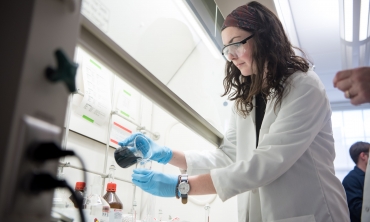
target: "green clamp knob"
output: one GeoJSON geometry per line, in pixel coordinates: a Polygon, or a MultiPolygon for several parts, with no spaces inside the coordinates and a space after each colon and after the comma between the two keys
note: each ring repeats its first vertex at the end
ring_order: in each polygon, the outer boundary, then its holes
{"type": "Polygon", "coordinates": [[[55,53],[55,55],[57,59],[58,68],[56,69],[49,67],[47,67],[46,72],[46,78],[52,82],[56,82],[61,80],[64,81],[64,82],[71,93],[76,92],[76,83],[75,79],[78,66],[78,64],[73,62],[69,60],[66,54],[60,49],[58,49],[55,53]]]}

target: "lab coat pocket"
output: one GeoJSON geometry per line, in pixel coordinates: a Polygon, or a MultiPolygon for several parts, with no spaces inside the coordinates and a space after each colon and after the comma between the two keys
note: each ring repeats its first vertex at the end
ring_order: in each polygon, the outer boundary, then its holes
{"type": "Polygon", "coordinates": [[[271,222],[316,222],[314,215],[308,215],[304,216],[296,217],[284,219],[273,221],[271,222]]]}

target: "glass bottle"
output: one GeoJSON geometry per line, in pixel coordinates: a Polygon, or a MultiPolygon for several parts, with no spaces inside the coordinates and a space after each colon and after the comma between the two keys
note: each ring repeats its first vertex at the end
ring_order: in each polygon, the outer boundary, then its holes
{"type": "Polygon", "coordinates": [[[114,164],[111,164],[109,168],[108,179],[108,183],[113,183],[114,181],[115,175],[115,171],[116,169],[114,164]]]}
{"type": "Polygon", "coordinates": [[[122,211],[123,207],[122,203],[116,194],[116,183],[113,183],[111,182],[107,184],[107,192],[103,197],[107,202],[110,206],[109,219],[110,222],[121,222],[122,220],[122,211]]]}
{"type": "MultiPolygon", "coordinates": [[[[78,208],[78,205],[73,195],[70,195],[66,202],[66,208],[64,211],[65,215],[71,218],[72,218],[76,219],[73,221],[79,222],[80,220],[78,208]]],[[[85,182],[76,182],[75,187],[74,193],[79,197],[81,198],[83,202],[82,205],[83,210],[86,206],[86,196],[85,194],[86,186],[85,182]]]]}
{"type": "MultiPolygon", "coordinates": [[[[67,206],[67,202],[65,190],[62,188],[56,188],[54,192],[53,201],[53,210],[59,213],[63,213],[64,210],[67,206]]],[[[62,167],[58,167],[57,178],[60,180],[64,180],[65,178],[62,167]]]]}
{"type": "MultiPolygon", "coordinates": [[[[84,192],[85,192],[85,186],[86,186],[85,182],[76,182],[75,187],[75,192],[76,196],[80,197],[83,201],[83,208],[86,203],[86,200],[84,192]]],[[[78,208],[78,205],[74,197],[71,195],[69,198],[75,208],[78,208]]]]}
{"type": "Polygon", "coordinates": [[[96,219],[100,222],[109,222],[109,216],[110,206],[100,194],[101,190],[101,177],[97,175],[94,179],[94,182],[91,189],[91,194],[87,199],[86,203],[86,207],[90,212],[89,218],[88,221],[91,222],[96,221],[96,219]]]}

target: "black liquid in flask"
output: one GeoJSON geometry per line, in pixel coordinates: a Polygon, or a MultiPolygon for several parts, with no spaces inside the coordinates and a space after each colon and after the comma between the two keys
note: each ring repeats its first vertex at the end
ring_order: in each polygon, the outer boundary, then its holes
{"type": "Polygon", "coordinates": [[[123,168],[127,168],[141,161],[142,158],[140,157],[135,156],[134,154],[128,147],[124,146],[115,150],[114,155],[116,161],[119,166],[123,168]]]}

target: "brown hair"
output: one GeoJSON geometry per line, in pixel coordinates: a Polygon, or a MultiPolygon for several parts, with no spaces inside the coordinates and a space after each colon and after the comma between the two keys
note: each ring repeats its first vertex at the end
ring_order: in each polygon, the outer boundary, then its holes
{"type": "Polygon", "coordinates": [[[350,147],[349,152],[351,157],[355,164],[359,163],[358,162],[359,155],[363,152],[367,154],[369,153],[370,144],[366,142],[364,142],[360,141],[355,143],[350,147]]]}
{"type": "Polygon", "coordinates": [[[241,75],[240,71],[233,63],[227,61],[225,69],[226,75],[223,81],[225,91],[222,96],[228,95],[228,100],[235,100],[235,106],[237,113],[245,118],[253,110],[253,97],[261,92],[268,99],[275,98],[274,110],[281,105],[284,94],[288,88],[284,86],[288,84],[287,80],[294,72],[299,70],[306,73],[310,65],[305,58],[295,55],[293,48],[295,48],[304,54],[304,52],[298,48],[292,46],[285,33],[281,23],[275,14],[258,2],[252,1],[246,5],[256,10],[256,18],[259,24],[256,30],[241,28],[244,30],[253,33],[254,46],[252,50],[252,64],[256,64],[256,75],[246,76],[241,75]],[[267,72],[264,80],[264,72],[267,72]],[[273,93],[269,90],[273,89],[273,93]]]}

